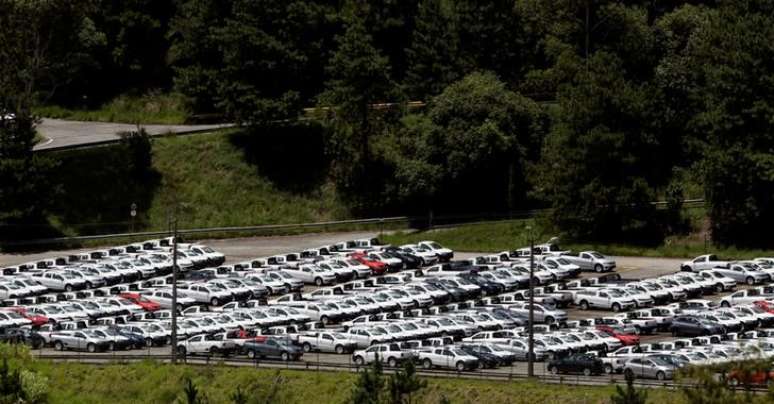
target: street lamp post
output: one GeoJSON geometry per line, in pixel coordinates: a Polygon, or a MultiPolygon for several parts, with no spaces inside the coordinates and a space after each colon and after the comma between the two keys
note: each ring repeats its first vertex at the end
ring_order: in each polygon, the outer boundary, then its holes
{"type": "MultiPolygon", "coordinates": [[[[529,379],[530,378],[534,377],[534,284],[533,280],[534,274],[534,239],[530,231],[529,235],[530,239],[530,256],[529,279],[529,303],[528,326],[528,367],[527,371],[529,379]]],[[[531,230],[529,226],[527,230],[531,230]]]]}
{"type": "Polygon", "coordinates": [[[178,270],[177,261],[177,219],[174,217],[173,228],[173,238],[172,247],[173,259],[172,282],[172,309],[171,324],[172,328],[171,333],[171,356],[173,365],[177,363],[177,274],[178,270]]]}

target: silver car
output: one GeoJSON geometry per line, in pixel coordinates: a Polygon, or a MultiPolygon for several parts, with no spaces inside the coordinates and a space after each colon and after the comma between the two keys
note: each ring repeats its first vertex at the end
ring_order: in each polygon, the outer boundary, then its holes
{"type": "Polygon", "coordinates": [[[652,357],[633,358],[627,361],[624,366],[624,373],[629,374],[637,378],[651,378],[659,380],[670,380],[674,378],[674,375],[678,368],[674,363],[668,362],[662,358],[656,356],[652,357]]]}

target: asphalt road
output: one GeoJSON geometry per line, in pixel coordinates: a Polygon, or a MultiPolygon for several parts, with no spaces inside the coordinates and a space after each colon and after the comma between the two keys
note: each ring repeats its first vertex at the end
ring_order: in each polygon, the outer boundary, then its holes
{"type": "MultiPolygon", "coordinates": [[[[43,119],[37,130],[45,139],[34,147],[34,151],[59,149],[97,144],[119,140],[117,133],[138,129],[136,124],[76,121],[53,119],[43,119]]],[[[164,135],[171,132],[178,134],[212,130],[232,126],[220,124],[216,125],[140,125],[152,136],[164,135]]]]}

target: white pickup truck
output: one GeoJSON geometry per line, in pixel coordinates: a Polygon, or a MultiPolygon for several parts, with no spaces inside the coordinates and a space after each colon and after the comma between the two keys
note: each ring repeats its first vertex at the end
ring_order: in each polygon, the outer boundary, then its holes
{"type": "Polygon", "coordinates": [[[634,299],[617,290],[600,288],[596,289],[582,290],[577,292],[574,297],[574,303],[582,309],[587,310],[591,308],[612,309],[614,312],[618,312],[636,307],[634,299]]]}
{"type": "Polygon", "coordinates": [[[703,255],[697,257],[692,260],[683,262],[680,267],[681,271],[698,272],[704,270],[712,269],[718,267],[723,267],[729,265],[729,261],[723,261],[719,260],[717,256],[713,254],[709,254],[703,255]]]}
{"type": "Polygon", "coordinates": [[[582,271],[593,271],[599,273],[613,271],[616,267],[616,261],[595,251],[583,251],[577,254],[567,253],[561,255],[561,257],[566,259],[572,263],[579,266],[582,271]]]}
{"type": "Polygon", "coordinates": [[[301,344],[305,352],[310,352],[315,351],[342,354],[354,352],[357,347],[357,342],[340,333],[330,332],[312,332],[303,334],[298,337],[298,343],[301,344]]]}

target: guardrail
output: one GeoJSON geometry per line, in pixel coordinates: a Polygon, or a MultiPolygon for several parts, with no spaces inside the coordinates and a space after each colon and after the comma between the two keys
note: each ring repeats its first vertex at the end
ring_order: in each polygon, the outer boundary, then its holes
{"type": "MultiPolygon", "coordinates": [[[[366,366],[359,366],[353,363],[344,363],[301,361],[280,361],[206,355],[198,356],[179,356],[177,357],[178,363],[197,366],[207,366],[218,365],[276,369],[282,369],[304,371],[338,371],[357,372],[370,367],[366,366]]],[[[172,355],[166,354],[152,354],[142,355],[88,354],[38,354],[35,358],[54,361],[101,364],[106,363],[127,363],[140,361],[153,360],[167,363],[172,361],[172,355]]],[[[525,372],[504,371],[498,372],[482,370],[463,372],[452,370],[434,369],[430,370],[418,368],[417,374],[428,377],[459,378],[503,381],[524,380],[530,379],[525,372]]],[[[625,385],[627,381],[622,377],[614,377],[610,375],[598,376],[535,374],[534,379],[542,382],[555,384],[592,386],[625,385]]],[[[663,381],[636,379],[633,384],[638,387],[683,389],[703,388],[698,384],[686,382],[663,381]]],[[[755,393],[767,393],[768,389],[761,387],[737,387],[729,386],[729,388],[748,391],[755,393]]],[[[384,366],[384,372],[388,374],[400,370],[384,366]]]]}
{"type": "MultiPolygon", "coordinates": [[[[227,234],[241,233],[245,234],[317,229],[325,231],[332,227],[345,227],[385,225],[393,225],[399,223],[405,223],[408,228],[411,224],[418,228],[447,228],[465,224],[471,224],[531,218],[550,211],[550,209],[534,209],[519,211],[433,216],[432,214],[425,216],[397,216],[320,222],[266,225],[179,229],[178,235],[227,234]]],[[[153,231],[62,237],[13,241],[0,241],[0,246],[14,247],[44,245],[71,244],[95,240],[151,238],[170,235],[170,230],[153,231]]],[[[704,204],[704,199],[689,199],[683,201],[684,207],[696,207],[704,204]]],[[[663,201],[655,201],[649,203],[661,207],[666,206],[669,202],[663,201]]]]}

